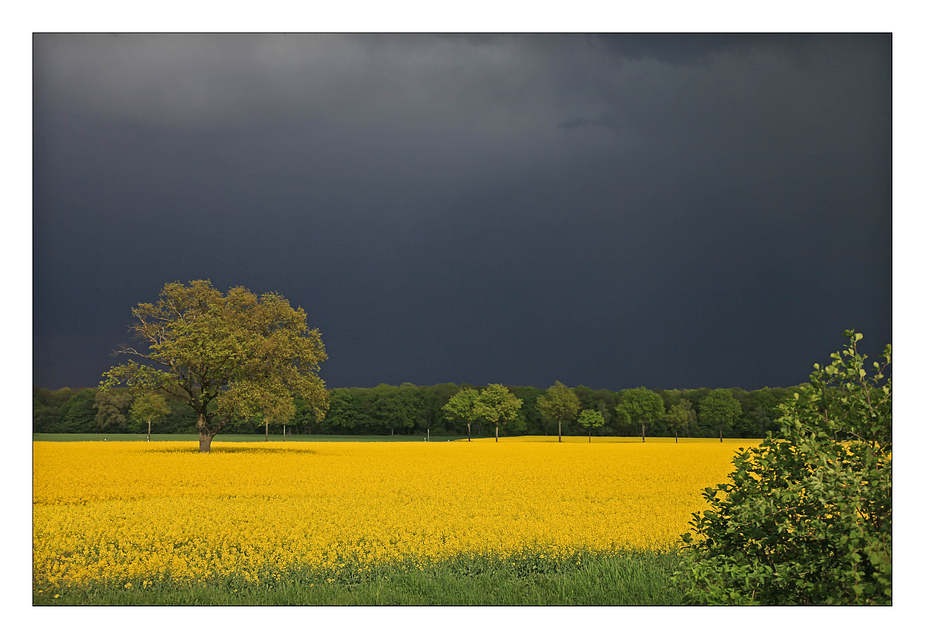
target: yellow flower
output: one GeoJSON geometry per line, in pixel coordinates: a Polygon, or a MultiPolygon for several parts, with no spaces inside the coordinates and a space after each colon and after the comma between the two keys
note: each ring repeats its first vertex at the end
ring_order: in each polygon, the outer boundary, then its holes
{"type": "Polygon", "coordinates": [[[279,581],[287,570],[303,565],[339,570],[347,566],[361,569],[395,561],[409,561],[419,565],[465,553],[505,558],[531,549],[553,561],[579,550],[656,549],[671,547],[688,527],[693,512],[703,509],[702,488],[723,482],[733,469],[731,459],[743,441],[690,440],[676,445],[674,440],[599,438],[590,446],[585,438],[564,438],[562,445],[535,437],[423,446],[417,443],[215,443],[212,455],[199,455],[197,442],[34,442],[33,447],[33,570],[36,587],[110,580],[152,583],[168,574],[178,580],[194,581],[236,575],[253,583],[268,570],[279,581]]]}

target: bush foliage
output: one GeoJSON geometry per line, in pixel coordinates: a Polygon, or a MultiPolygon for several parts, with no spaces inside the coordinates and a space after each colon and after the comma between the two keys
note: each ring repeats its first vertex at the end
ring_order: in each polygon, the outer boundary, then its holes
{"type": "Polygon", "coordinates": [[[846,330],[847,345],[843,351],[832,354],[832,364],[821,368],[817,363],[808,383],[801,386],[782,407],[780,435],[768,435],[759,447],[737,453],[730,482],[704,492],[710,508],[693,516],[693,533],[684,534],[684,569],[675,576],[687,583],[686,601],[693,604],[891,604],[892,550],[892,450],[890,345],[886,345],[882,362],[875,362],[873,375],[868,375],[856,344],[863,335],[846,330]]]}

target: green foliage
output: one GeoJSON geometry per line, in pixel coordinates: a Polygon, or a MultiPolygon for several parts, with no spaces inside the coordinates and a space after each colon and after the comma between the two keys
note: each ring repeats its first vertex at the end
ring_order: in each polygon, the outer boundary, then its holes
{"type": "Polygon", "coordinates": [[[498,425],[503,422],[513,421],[517,416],[523,401],[515,396],[503,384],[491,384],[481,391],[476,406],[476,415],[496,425],[496,435],[498,425]]]}
{"type": "Polygon", "coordinates": [[[621,392],[618,405],[614,408],[617,415],[626,425],[640,424],[642,428],[642,437],[645,441],[645,424],[652,424],[665,416],[664,400],[657,392],[642,387],[633,389],[628,389],[621,392]]]}
{"type": "Polygon", "coordinates": [[[699,415],[700,421],[717,426],[719,430],[719,437],[722,442],[722,432],[724,427],[728,430],[735,422],[742,413],[741,404],[735,397],[732,391],[728,389],[714,389],[700,402],[699,415]]]}
{"type": "Polygon", "coordinates": [[[580,409],[580,402],[576,393],[557,380],[554,385],[547,390],[545,394],[537,399],[537,407],[541,414],[549,419],[558,421],[559,429],[559,439],[561,443],[562,431],[562,421],[573,419],[580,409]]]}
{"type": "Polygon", "coordinates": [[[684,570],[676,577],[687,584],[687,601],[708,604],[892,604],[892,457],[891,376],[886,372],[891,362],[891,345],[886,345],[882,362],[874,362],[874,375],[867,374],[856,345],[863,335],[846,330],[847,348],[832,354],[832,363],[822,368],[817,364],[808,384],[802,385],[782,407],[780,437],[767,437],[758,448],[738,452],[730,482],[704,491],[710,509],[693,516],[693,534],[685,534],[684,570]]]}
{"type": "Polygon", "coordinates": [[[103,391],[123,383],[133,390],[163,392],[189,405],[194,411],[203,452],[208,452],[213,436],[231,423],[257,414],[288,415],[292,412],[291,395],[298,395],[312,405],[320,419],[327,408],[327,393],[317,371],[326,356],[319,332],[306,326],[306,314],[301,308],[293,309],[285,298],[273,292],[258,296],[242,287],[231,288],[225,296],[204,279],[185,285],[178,282],[165,285],[157,302],[141,304],[131,311],[138,321],[132,328],[136,338],[148,349],[123,346],[116,352],[140,359],[114,367],[104,374],[103,391]]]}
{"type": "Polygon", "coordinates": [[[416,424],[415,416],[418,408],[413,386],[406,386],[396,387],[386,384],[379,384],[369,394],[370,415],[375,422],[394,433],[409,435],[414,431],[416,424]]]}
{"type": "Polygon", "coordinates": [[[156,393],[144,393],[136,398],[130,409],[130,415],[136,423],[145,423],[147,426],[147,437],[150,442],[152,423],[161,419],[170,413],[170,408],[164,396],[156,393]]]}
{"type": "Polygon", "coordinates": [[[469,440],[471,440],[471,423],[479,417],[478,407],[479,393],[476,389],[463,389],[451,397],[443,407],[443,410],[450,419],[457,419],[465,422],[467,426],[469,440]]]}
{"type": "Polygon", "coordinates": [[[584,409],[578,417],[578,421],[582,426],[583,428],[588,430],[590,440],[592,432],[601,428],[604,423],[604,419],[602,415],[599,411],[591,409],[584,409]]]}
{"type": "MultiPolygon", "coordinates": [[[[329,409],[319,417],[318,404],[295,393],[280,391],[279,399],[285,403],[287,393],[295,406],[292,418],[271,423],[270,430],[281,432],[284,425],[294,434],[385,435],[395,428],[400,432],[420,434],[430,427],[432,433],[447,432],[466,434],[468,430],[480,432],[485,420],[475,419],[467,428],[464,422],[443,410],[449,399],[461,390],[481,390],[469,384],[439,384],[432,386],[413,386],[407,383],[399,387],[387,386],[400,394],[405,405],[399,412],[398,426],[387,424],[387,412],[376,388],[350,388],[332,389],[328,396],[329,409]]],[[[63,388],[55,391],[33,388],[33,433],[78,432],[98,432],[96,421],[98,410],[94,405],[97,389],[77,389],[63,388]]],[[[730,430],[730,437],[759,437],[778,428],[775,422],[781,415],[777,407],[785,397],[792,395],[793,389],[781,388],[765,389],[753,391],[732,390],[741,403],[743,413],[730,430]]],[[[627,416],[615,410],[619,398],[627,396],[628,390],[617,393],[603,389],[595,391],[578,385],[572,391],[578,397],[581,409],[597,409],[605,419],[600,435],[628,436],[639,432],[640,423],[630,423],[627,416]]],[[[509,391],[523,403],[515,418],[500,425],[504,435],[549,434],[549,425],[557,425],[539,411],[538,402],[548,391],[529,386],[508,386],[509,391]]],[[[197,412],[180,398],[165,395],[171,410],[169,414],[152,425],[152,433],[196,433],[197,412]]],[[[695,411],[711,389],[657,391],[668,410],[680,402],[689,401],[693,407],[683,434],[692,437],[714,436],[712,426],[698,428],[695,411]]],[[[254,414],[233,414],[221,433],[264,433],[265,426],[257,408],[254,414]]],[[[669,435],[674,432],[666,415],[646,424],[646,435],[669,435]]],[[[562,435],[577,435],[583,432],[573,418],[561,424],[562,435]]],[[[136,425],[130,419],[127,428],[136,425]]]]}
{"type": "Polygon", "coordinates": [[[679,402],[671,407],[666,414],[666,418],[669,424],[673,427],[676,440],[678,436],[678,431],[682,429],[689,433],[689,428],[691,424],[696,422],[696,417],[692,408],[691,402],[682,398],[679,402]]]}
{"type": "Polygon", "coordinates": [[[84,389],[77,392],[64,402],[60,409],[60,418],[65,432],[91,432],[95,429],[97,409],[95,405],[97,389],[84,389]]]}
{"type": "Polygon", "coordinates": [[[96,419],[96,427],[99,432],[121,433],[127,431],[128,420],[127,419],[128,411],[132,404],[133,399],[130,393],[124,392],[97,392],[94,402],[94,406],[97,410],[96,419]]]}

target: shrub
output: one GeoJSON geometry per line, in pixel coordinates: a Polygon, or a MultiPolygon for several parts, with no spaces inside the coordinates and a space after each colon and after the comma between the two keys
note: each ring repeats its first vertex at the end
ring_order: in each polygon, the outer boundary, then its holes
{"type": "Polygon", "coordinates": [[[846,330],[847,349],[832,354],[832,363],[823,368],[816,364],[809,383],[803,385],[781,407],[780,436],[769,436],[756,448],[737,452],[730,483],[704,490],[710,509],[694,515],[691,532],[683,535],[684,557],[676,579],[686,584],[686,602],[710,604],[891,604],[892,528],[892,469],[891,378],[886,370],[891,361],[891,345],[886,345],[882,363],[874,362],[875,373],[868,377],[856,345],[863,335],[846,330]]]}

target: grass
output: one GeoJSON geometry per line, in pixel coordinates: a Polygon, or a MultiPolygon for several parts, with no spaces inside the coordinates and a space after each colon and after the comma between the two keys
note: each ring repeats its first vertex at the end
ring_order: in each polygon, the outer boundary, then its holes
{"type": "Polygon", "coordinates": [[[681,605],[681,591],[670,579],[680,564],[677,553],[634,553],[608,554],[579,552],[557,561],[526,554],[512,558],[461,557],[429,565],[405,564],[381,567],[373,571],[348,566],[337,572],[298,571],[263,579],[260,584],[227,578],[220,582],[188,584],[174,583],[169,577],[152,583],[100,584],[33,592],[33,605],[248,605],[459,606],[564,606],[681,605]]]}

